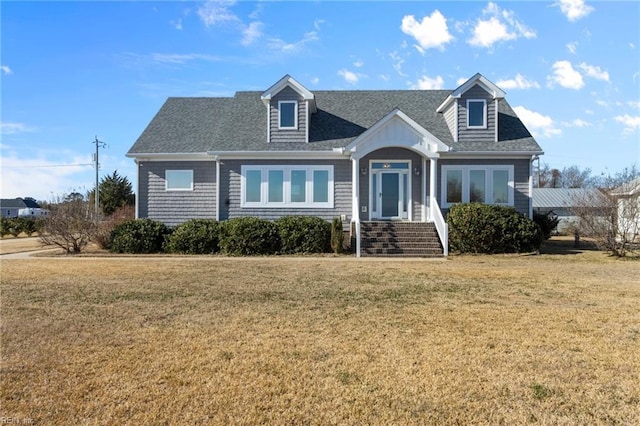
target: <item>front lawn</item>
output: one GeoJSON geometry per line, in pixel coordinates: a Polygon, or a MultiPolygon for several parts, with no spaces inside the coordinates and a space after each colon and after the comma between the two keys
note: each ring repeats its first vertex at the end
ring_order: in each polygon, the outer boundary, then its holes
{"type": "Polygon", "coordinates": [[[597,251],[568,251],[562,255],[454,256],[447,260],[397,260],[297,257],[234,258],[214,257],[105,258],[65,257],[2,261],[1,269],[1,327],[2,361],[0,416],[15,419],[31,419],[34,424],[435,424],[640,424],[640,263],[617,260],[597,251]]]}

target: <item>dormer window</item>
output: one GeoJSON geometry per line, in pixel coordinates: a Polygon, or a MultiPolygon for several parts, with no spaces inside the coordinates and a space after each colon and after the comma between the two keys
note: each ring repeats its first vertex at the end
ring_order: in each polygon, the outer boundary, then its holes
{"type": "Polygon", "coordinates": [[[487,129],[487,109],[486,100],[467,100],[467,127],[473,129],[473,128],[480,129],[487,129]]]}
{"type": "Polygon", "coordinates": [[[279,101],[278,105],[279,113],[279,129],[297,129],[298,109],[297,101],[279,101]]]}

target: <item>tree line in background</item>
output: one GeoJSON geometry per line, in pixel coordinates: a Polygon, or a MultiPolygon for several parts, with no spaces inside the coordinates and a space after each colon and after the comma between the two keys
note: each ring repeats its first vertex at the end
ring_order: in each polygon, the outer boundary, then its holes
{"type": "Polygon", "coordinates": [[[613,174],[609,173],[603,173],[595,176],[590,168],[581,168],[577,165],[568,166],[561,169],[551,167],[544,162],[537,170],[537,187],[544,188],[595,188],[605,190],[611,190],[640,177],[640,168],[634,164],[633,165],[613,174]]]}

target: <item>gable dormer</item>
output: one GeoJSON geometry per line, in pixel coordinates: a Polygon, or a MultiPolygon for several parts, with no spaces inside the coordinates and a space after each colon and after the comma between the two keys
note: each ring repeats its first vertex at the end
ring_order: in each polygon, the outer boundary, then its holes
{"type": "Polygon", "coordinates": [[[299,142],[309,143],[309,131],[310,115],[316,111],[315,98],[313,94],[289,75],[285,75],[282,79],[265,91],[261,97],[268,110],[268,116],[267,143],[285,143],[299,142]]]}
{"type": "Polygon", "coordinates": [[[499,87],[478,73],[454,90],[438,108],[436,112],[442,112],[455,142],[491,141],[498,142],[498,104],[505,94],[499,87]]]}

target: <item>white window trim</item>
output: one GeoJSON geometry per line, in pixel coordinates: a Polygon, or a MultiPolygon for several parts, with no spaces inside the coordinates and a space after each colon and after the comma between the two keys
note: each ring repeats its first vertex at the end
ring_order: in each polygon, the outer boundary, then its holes
{"type": "Polygon", "coordinates": [[[241,168],[241,208],[296,208],[305,209],[334,208],[334,166],[299,165],[270,165],[266,166],[258,165],[243,165],[241,168]],[[268,197],[269,193],[268,176],[270,170],[284,171],[284,198],[283,202],[269,202],[268,197]],[[313,175],[314,171],[328,171],[328,201],[323,203],[317,202],[313,202],[313,175]],[[306,202],[291,202],[291,171],[305,170],[306,174],[305,194],[306,198],[306,202]],[[250,202],[246,201],[246,172],[256,170],[261,172],[260,202],[250,202]]]}
{"type": "Polygon", "coordinates": [[[514,206],[514,190],[515,186],[514,179],[514,165],[442,165],[441,184],[441,204],[442,208],[449,208],[457,203],[447,203],[447,174],[449,170],[462,171],[462,203],[466,203],[470,202],[470,170],[480,170],[485,171],[485,204],[490,204],[510,206],[514,206]],[[508,203],[493,203],[493,171],[508,171],[508,203]]]}
{"type": "Polygon", "coordinates": [[[294,100],[283,100],[278,102],[278,125],[279,129],[292,130],[298,130],[298,102],[294,100]],[[284,104],[294,104],[294,126],[283,126],[281,122],[281,106],[284,104]]]}
{"type": "Polygon", "coordinates": [[[194,185],[193,170],[165,170],[165,190],[168,191],[193,191],[194,189],[194,185]],[[173,174],[171,173],[189,173],[190,175],[190,181],[191,183],[189,188],[170,188],[169,185],[169,174],[173,174]]]}
{"type": "Polygon", "coordinates": [[[472,129],[487,129],[488,125],[487,120],[488,122],[487,111],[487,101],[484,99],[468,99],[466,103],[467,105],[467,128],[472,129]],[[474,126],[470,125],[469,121],[470,117],[470,102],[483,102],[483,125],[479,126],[474,126]]]}

